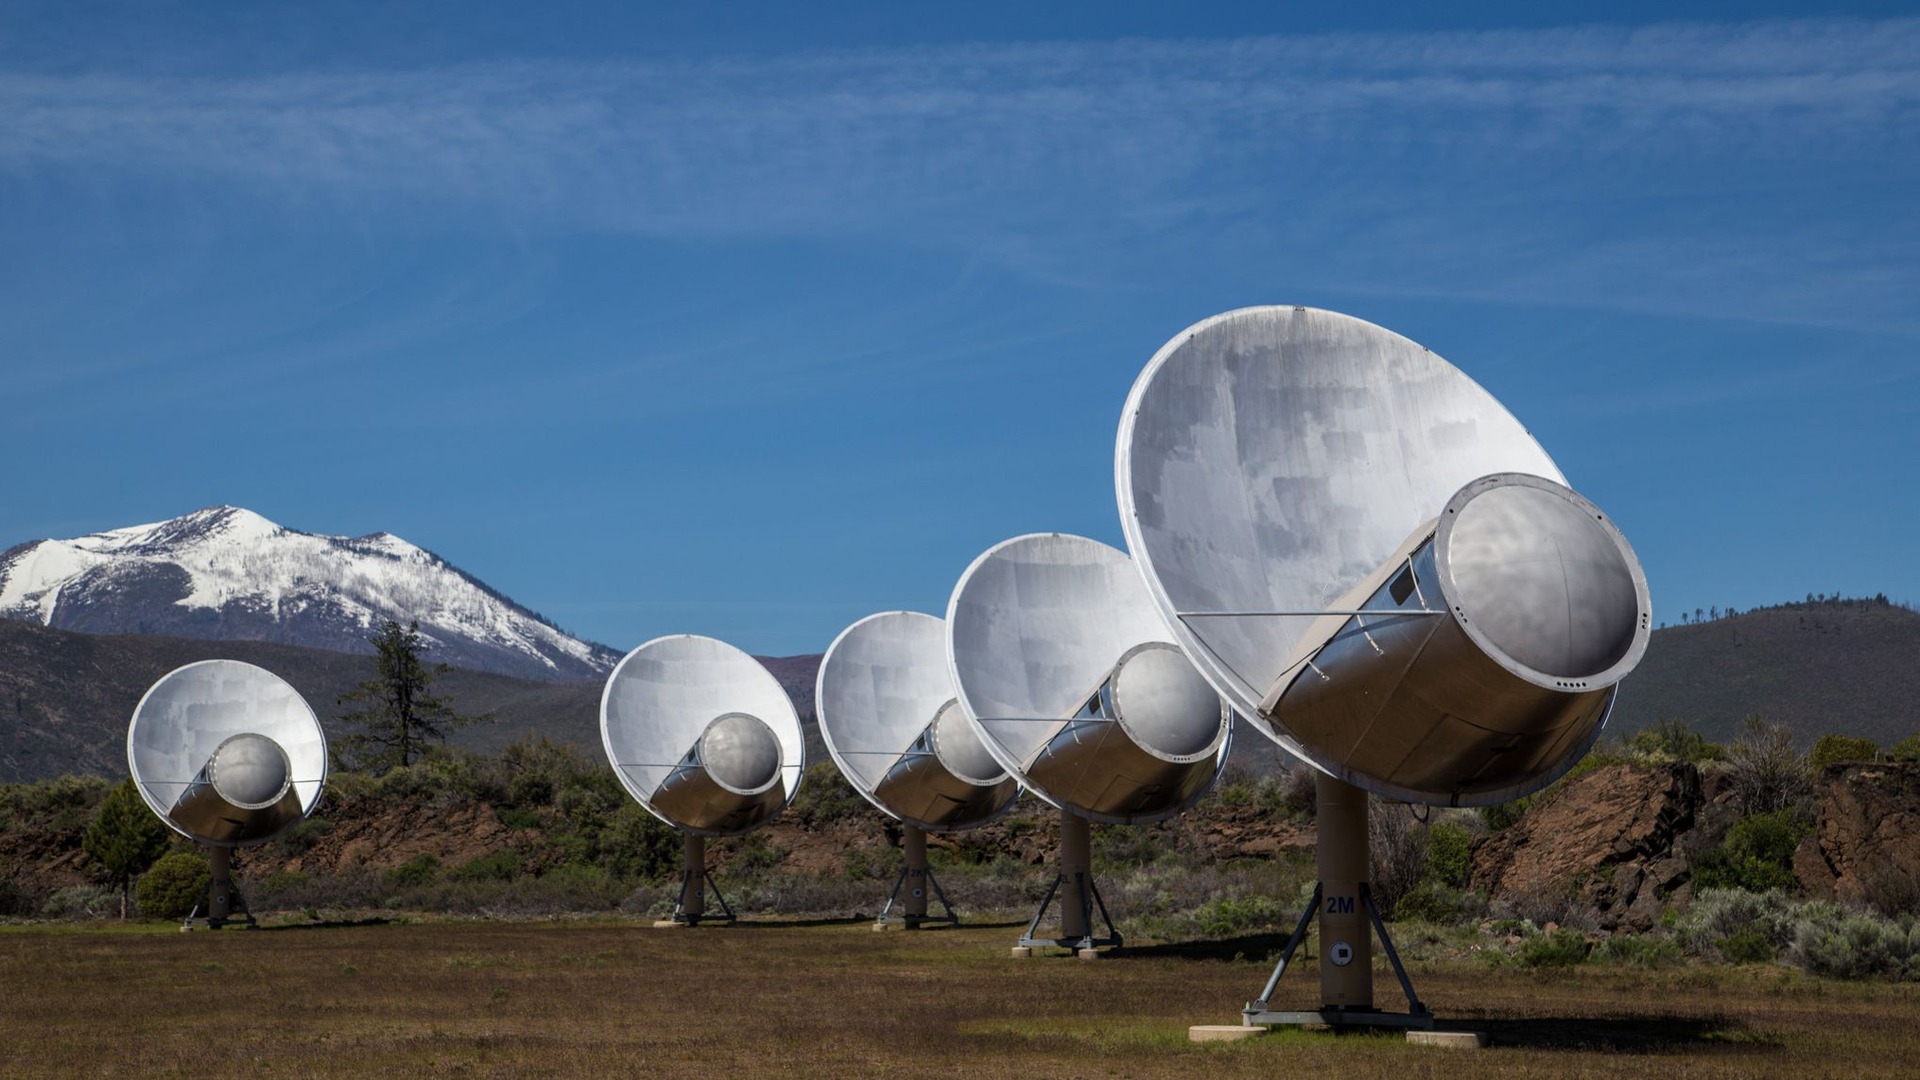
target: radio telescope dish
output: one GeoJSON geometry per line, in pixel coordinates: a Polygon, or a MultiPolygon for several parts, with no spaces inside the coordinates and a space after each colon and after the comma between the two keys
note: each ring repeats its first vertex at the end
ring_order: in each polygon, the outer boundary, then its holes
{"type": "MultiPolygon", "coordinates": [[[[1033,534],[1005,541],[978,557],[961,578],[951,598],[947,620],[948,655],[959,700],[996,761],[1037,796],[1062,812],[1062,881],[1071,890],[1063,905],[1063,934],[1050,942],[1092,949],[1091,924],[1075,917],[1101,903],[1087,867],[1088,824],[1148,824],[1177,814],[1204,795],[1224,765],[1230,741],[1230,712],[1169,637],[1129,557],[1090,538],[1058,534],[1033,534]]],[[[1021,946],[1031,945],[1039,915],[1021,946]]],[[[1120,943],[1109,924],[1110,944],[1120,943]]]]}
{"type": "MultiPolygon", "coordinates": [[[[946,659],[946,629],[942,619],[916,612],[896,611],[871,615],[851,625],[838,636],[823,657],[817,676],[816,697],[820,730],[832,758],[855,790],[885,813],[905,823],[905,865],[880,919],[887,922],[895,900],[905,893],[902,921],[911,929],[927,921],[928,886],[940,890],[925,860],[926,831],[961,831],[992,821],[1012,805],[1020,786],[990,754],[957,701],[946,659]]],[[[942,891],[948,922],[958,922],[942,891]]]]}
{"type": "MultiPolygon", "coordinates": [[[[649,812],[682,832],[687,850],[683,886],[673,923],[695,925],[705,916],[705,891],[711,881],[705,870],[705,838],[738,835],[766,824],[788,805],[797,792],[805,764],[803,735],[792,701],[776,679],[755,658],[725,642],[692,634],[655,638],[627,654],[608,677],[601,703],[602,743],[621,785],[649,812]]],[[[728,921],[734,916],[722,896],[719,901],[728,921]]]]}
{"type": "MultiPolygon", "coordinates": [[[[1261,307],[1229,312],[1193,325],[1164,346],[1142,371],[1123,410],[1116,447],[1116,486],[1123,527],[1158,612],[1210,683],[1262,732],[1318,769],[1323,948],[1350,961],[1323,965],[1321,1012],[1280,1015],[1265,1008],[1280,971],[1247,1013],[1248,1022],[1432,1023],[1401,972],[1410,1014],[1373,1013],[1371,997],[1366,799],[1353,785],[1413,803],[1480,805],[1524,796],[1565,772],[1597,738],[1621,680],[1643,656],[1652,623],[1645,576],[1628,543],[1608,518],[1570,488],[1549,455],[1499,402],[1451,364],[1404,337],[1350,316],[1302,307],[1261,307]]],[[[1382,923],[1372,923],[1399,969],[1382,923]]]]}
{"type": "Polygon", "coordinates": [[[232,915],[231,849],[264,843],[306,818],[316,807],[328,773],[325,736],[313,711],[293,687],[267,670],[235,660],[209,660],[183,666],[157,680],[137,705],[127,732],[129,770],[143,799],[171,829],[212,849],[212,878],[205,922],[215,929],[232,915]]]}

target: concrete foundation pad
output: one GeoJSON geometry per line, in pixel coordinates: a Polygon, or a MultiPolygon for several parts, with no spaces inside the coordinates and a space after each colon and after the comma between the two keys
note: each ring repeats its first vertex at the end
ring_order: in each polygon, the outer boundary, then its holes
{"type": "Polygon", "coordinates": [[[1012,958],[1021,959],[1031,958],[1033,952],[1032,948],[1023,946],[1016,946],[1011,948],[1011,954],[1012,958]]]}
{"type": "Polygon", "coordinates": [[[670,919],[657,920],[652,924],[654,928],[687,928],[690,924],[670,919]]]}
{"type": "Polygon", "coordinates": [[[1241,1041],[1266,1034],[1269,1029],[1258,1026],[1232,1025],[1196,1025],[1189,1028],[1189,1042],[1241,1041]]]}
{"type": "Polygon", "coordinates": [[[1078,959],[1085,960],[1098,960],[1102,955],[1099,950],[1090,948],[1077,949],[1075,953],[1078,959]]]}
{"type": "Polygon", "coordinates": [[[1409,1044],[1435,1046],[1459,1049],[1478,1049],[1486,1046],[1487,1038],[1484,1033],[1465,1031],[1407,1031],[1406,1040],[1409,1044]]]}

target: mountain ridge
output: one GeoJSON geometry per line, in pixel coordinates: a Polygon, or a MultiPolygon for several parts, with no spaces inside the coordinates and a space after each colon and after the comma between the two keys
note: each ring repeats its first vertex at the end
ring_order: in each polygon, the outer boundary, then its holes
{"type": "Polygon", "coordinates": [[[244,508],[220,505],[150,524],[114,529],[65,540],[42,538],[0,551],[0,615],[57,629],[99,634],[152,634],[210,640],[271,642],[349,653],[369,653],[368,635],[384,619],[414,622],[442,661],[477,671],[557,682],[598,682],[620,658],[607,646],[579,639],[447,560],[388,531],[345,537],[289,529],[244,508]]]}

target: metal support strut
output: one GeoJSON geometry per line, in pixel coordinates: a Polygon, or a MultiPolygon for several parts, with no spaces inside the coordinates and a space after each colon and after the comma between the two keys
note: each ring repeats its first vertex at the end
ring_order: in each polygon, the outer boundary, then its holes
{"type": "Polygon", "coordinates": [[[729,924],[737,920],[735,914],[705,867],[705,854],[706,840],[704,836],[689,834],[684,837],[684,858],[681,888],[671,920],[689,926],[697,926],[700,922],[712,918],[707,915],[706,892],[710,888],[723,914],[720,918],[729,924]]]}
{"type": "Polygon", "coordinates": [[[183,923],[182,930],[189,930],[197,925],[216,930],[230,923],[244,922],[248,929],[257,928],[257,923],[232,879],[232,864],[233,848],[228,846],[212,846],[209,861],[209,882],[206,900],[194,908],[183,923]]]}
{"type": "Polygon", "coordinates": [[[1121,947],[1124,939],[1114,925],[1100,895],[1090,868],[1090,840],[1091,824],[1087,819],[1061,811],[1060,867],[1028,928],[1017,944],[1021,947],[1053,946],[1089,951],[1104,946],[1121,947]],[[1061,931],[1059,937],[1039,937],[1038,931],[1057,893],[1061,898],[1061,931]],[[1095,937],[1093,916],[1096,910],[1106,929],[1106,937],[1095,937]]]}
{"type": "Polygon", "coordinates": [[[1370,886],[1366,795],[1359,789],[1324,774],[1317,778],[1318,878],[1312,896],[1261,995],[1242,1010],[1246,1025],[1318,1024],[1339,1027],[1403,1027],[1432,1029],[1434,1015],[1419,999],[1381,917],[1370,886]],[[1273,1011],[1269,1004],[1316,916],[1321,925],[1321,1006],[1317,1010],[1273,1011]],[[1406,1013],[1384,1012],[1373,1007],[1370,933],[1379,940],[1409,1005],[1406,1013]]]}

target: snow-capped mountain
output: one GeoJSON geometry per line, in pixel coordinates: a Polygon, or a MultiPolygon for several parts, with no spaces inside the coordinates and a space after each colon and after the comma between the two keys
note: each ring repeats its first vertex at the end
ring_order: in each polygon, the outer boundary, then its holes
{"type": "Polygon", "coordinates": [[[258,640],[351,652],[371,652],[366,637],[382,620],[416,621],[431,647],[428,659],[471,669],[545,680],[593,680],[603,677],[620,657],[605,646],[576,639],[430,552],[384,532],[351,539],[289,530],[245,509],[221,505],[156,524],[119,529],[69,540],[39,540],[0,552],[0,615],[87,633],[131,633],[228,640],[258,640]]]}

